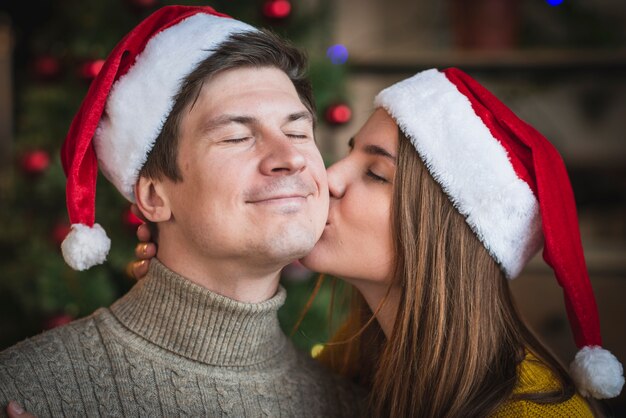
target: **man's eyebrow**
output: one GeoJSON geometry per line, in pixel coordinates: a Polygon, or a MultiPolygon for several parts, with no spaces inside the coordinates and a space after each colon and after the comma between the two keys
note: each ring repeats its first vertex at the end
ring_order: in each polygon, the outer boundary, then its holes
{"type": "Polygon", "coordinates": [[[202,128],[203,132],[207,132],[220,127],[233,123],[241,124],[246,125],[251,125],[259,121],[255,118],[250,116],[238,115],[232,115],[226,114],[213,119],[207,121],[202,128]]]}
{"type": "Polygon", "coordinates": [[[298,112],[290,114],[287,118],[286,118],[288,122],[297,121],[297,120],[306,119],[310,121],[310,122],[314,122],[314,121],[313,117],[309,111],[301,111],[303,112],[298,112]]]}
{"type": "MultiPolygon", "coordinates": [[[[226,114],[210,120],[206,122],[202,128],[203,133],[233,123],[245,125],[252,125],[258,123],[258,119],[254,117],[242,115],[226,114]]],[[[285,118],[289,122],[305,119],[314,122],[313,117],[310,112],[306,111],[292,113],[285,118]]]]}

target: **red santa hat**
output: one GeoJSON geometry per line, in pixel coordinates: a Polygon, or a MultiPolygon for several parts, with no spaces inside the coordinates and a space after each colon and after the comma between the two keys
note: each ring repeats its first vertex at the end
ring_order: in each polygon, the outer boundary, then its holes
{"type": "Polygon", "coordinates": [[[494,259],[498,262],[507,278],[514,279],[530,259],[543,246],[543,257],[552,268],[563,291],[569,320],[579,351],[570,367],[571,373],[581,394],[600,399],[618,396],[624,383],[622,364],[609,352],[602,348],[598,313],[583,254],[573,193],[562,159],[554,147],[534,128],[520,119],[498,99],[476,81],[460,70],[452,68],[442,71],[432,69],[417,74],[382,91],[375,99],[376,106],[386,109],[415,147],[426,167],[494,259]]]}
{"type": "Polygon", "coordinates": [[[67,178],[66,195],[68,211],[72,229],[62,244],[62,253],[67,263],[76,270],[83,270],[104,262],[110,247],[110,241],[102,227],[95,222],[95,195],[98,164],[104,174],[129,201],[134,201],[134,184],[172,108],[183,79],[194,70],[199,63],[211,55],[217,46],[232,34],[255,31],[253,27],[222,14],[209,7],[167,6],[156,11],[128,33],[112,51],[90,88],[78,112],[73,120],[61,152],[62,163],[67,178]]]}

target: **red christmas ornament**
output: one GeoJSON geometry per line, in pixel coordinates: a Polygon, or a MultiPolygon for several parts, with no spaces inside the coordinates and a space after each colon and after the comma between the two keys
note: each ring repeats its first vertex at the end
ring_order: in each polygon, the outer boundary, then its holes
{"type": "Polygon", "coordinates": [[[61,70],[61,66],[60,62],[56,57],[49,55],[41,55],[34,60],[33,66],[35,75],[38,79],[47,81],[55,79],[60,75],[61,70]]]}
{"type": "Polygon", "coordinates": [[[270,19],[274,19],[278,20],[287,18],[291,12],[291,3],[286,0],[269,0],[264,3],[263,8],[263,12],[264,16],[270,19]]]}
{"type": "Polygon", "coordinates": [[[33,150],[23,154],[20,160],[20,166],[22,171],[26,174],[30,176],[37,176],[41,174],[49,167],[50,163],[50,156],[46,151],[42,150],[33,150]]]}
{"type": "Polygon", "coordinates": [[[69,323],[75,319],[71,315],[64,313],[54,315],[45,319],[44,320],[42,325],[45,330],[49,330],[69,323]]]}
{"type": "Polygon", "coordinates": [[[129,207],[123,211],[122,216],[122,220],[125,226],[134,233],[137,229],[138,226],[144,223],[143,221],[134,214],[132,212],[129,207]]]}
{"type": "Polygon", "coordinates": [[[55,244],[56,248],[60,248],[61,244],[71,229],[70,225],[67,222],[63,221],[56,224],[53,229],[51,235],[52,240],[55,244]]]}
{"type": "Polygon", "coordinates": [[[79,71],[80,77],[86,80],[90,81],[94,79],[98,74],[103,66],[105,61],[101,59],[97,59],[95,60],[89,60],[84,62],[81,66],[79,71]]]}
{"type": "Polygon", "coordinates": [[[340,103],[329,106],[326,110],[325,115],[326,121],[330,124],[337,125],[341,125],[346,123],[350,121],[352,114],[351,108],[346,104],[340,103]]]}

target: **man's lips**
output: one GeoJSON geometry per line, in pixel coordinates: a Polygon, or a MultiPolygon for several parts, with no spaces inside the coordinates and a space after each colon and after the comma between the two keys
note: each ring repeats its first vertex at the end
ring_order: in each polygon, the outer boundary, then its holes
{"type": "Polygon", "coordinates": [[[275,178],[268,183],[254,187],[244,193],[244,201],[248,204],[283,204],[290,203],[294,204],[299,203],[301,204],[311,196],[315,195],[317,191],[316,185],[312,178],[303,178],[296,176],[284,176],[275,178]]]}
{"type": "Polygon", "coordinates": [[[305,194],[283,194],[285,195],[267,196],[269,197],[258,198],[251,200],[246,201],[246,203],[256,204],[261,203],[279,203],[283,202],[296,201],[305,199],[309,196],[305,194]]]}

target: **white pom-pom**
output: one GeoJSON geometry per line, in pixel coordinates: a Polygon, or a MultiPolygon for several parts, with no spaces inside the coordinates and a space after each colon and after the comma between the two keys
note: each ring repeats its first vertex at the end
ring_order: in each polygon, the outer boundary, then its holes
{"type": "Polygon", "coordinates": [[[570,372],[575,382],[580,393],[584,396],[592,397],[598,399],[612,398],[619,395],[624,384],[623,367],[622,365],[613,354],[599,346],[585,346],[576,355],[574,360],[570,366],[570,372]]]}
{"type": "Polygon", "coordinates": [[[103,228],[98,224],[94,224],[92,228],[82,224],[73,224],[72,229],[61,244],[62,254],[67,264],[75,270],[82,271],[105,261],[109,251],[111,242],[103,228]]]}

